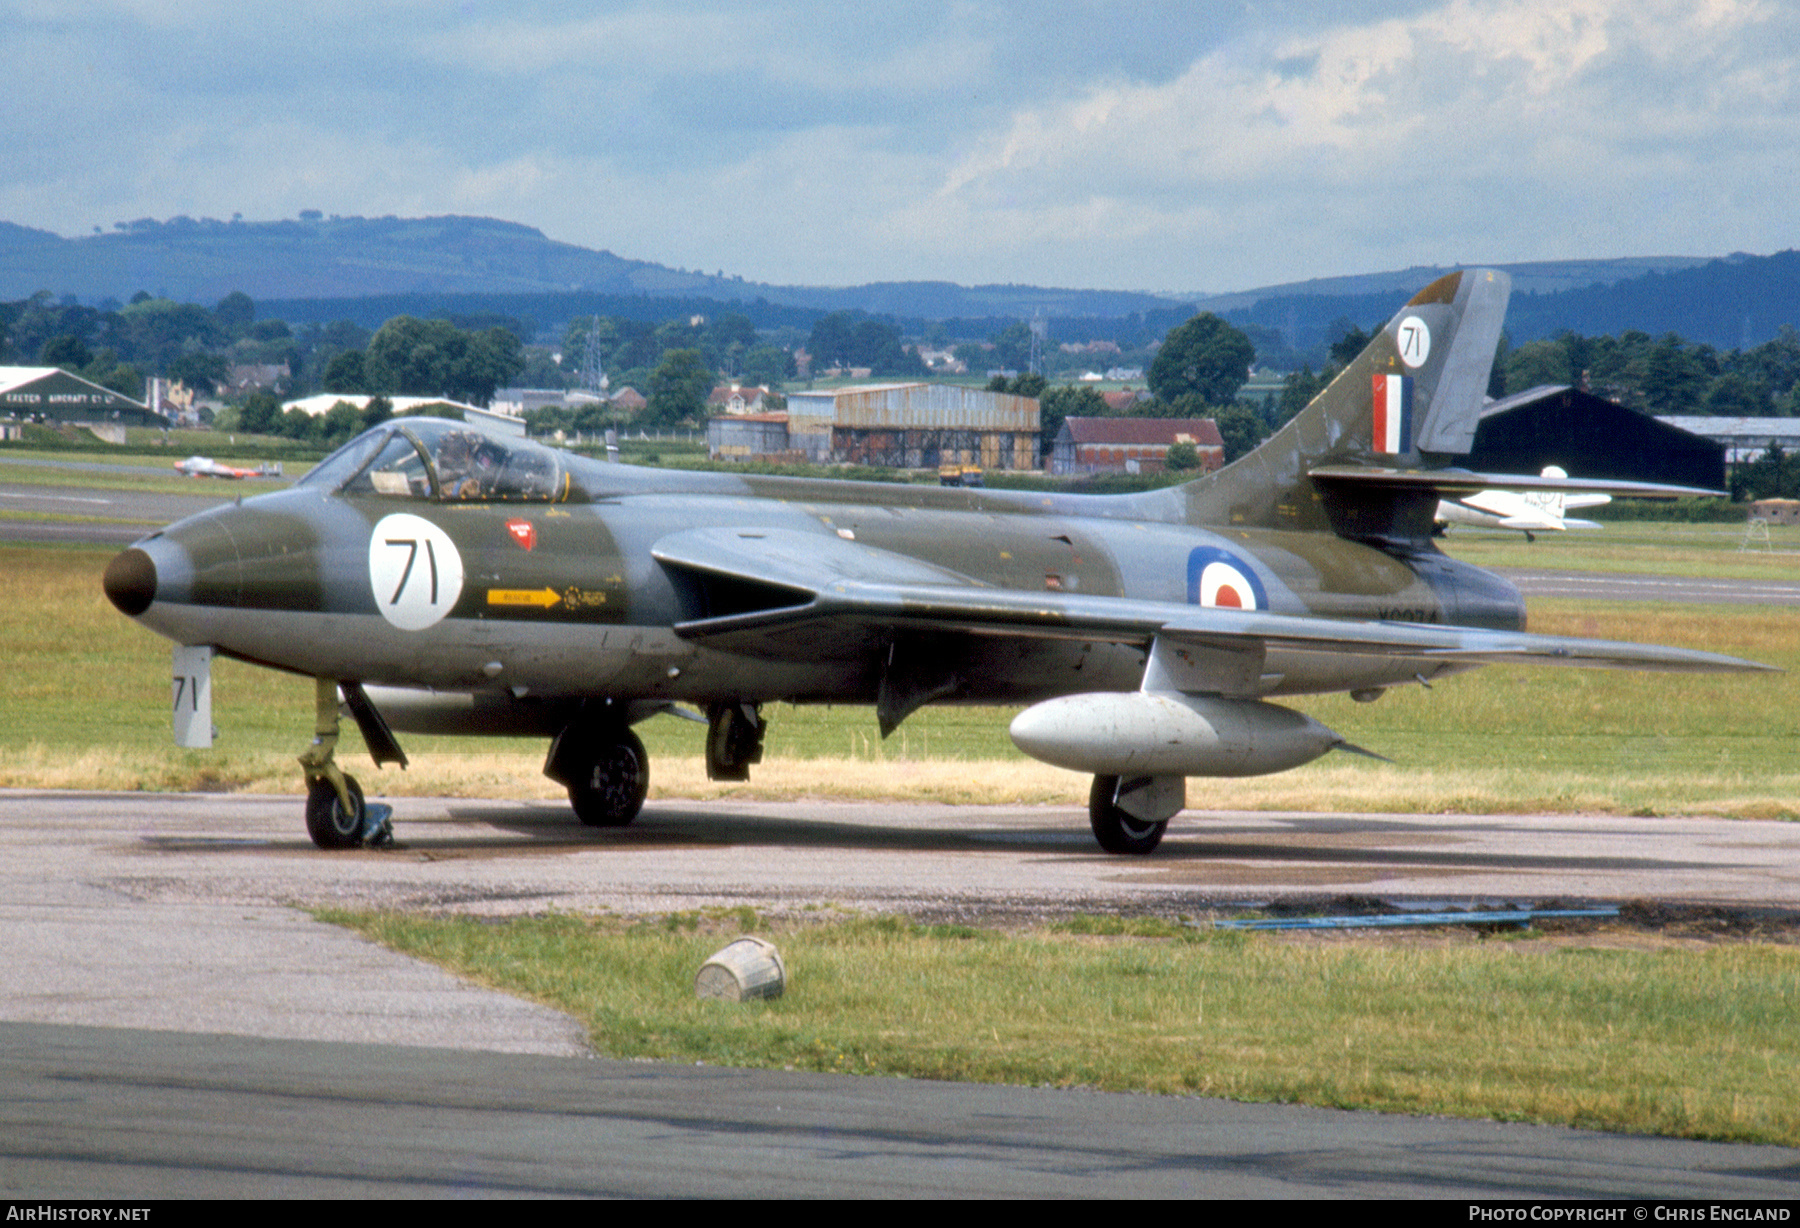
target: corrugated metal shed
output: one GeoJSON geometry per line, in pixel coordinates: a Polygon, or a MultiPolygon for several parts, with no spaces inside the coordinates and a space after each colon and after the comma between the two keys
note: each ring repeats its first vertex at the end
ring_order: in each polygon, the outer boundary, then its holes
{"type": "Polygon", "coordinates": [[[1657,421],[1723,445],[1727,450],[1727,461],[1734,464],[1755,459],[1763,454],[1771,444],[1778,444],[1787,452],[1800,451],[1800,418],[1681,416],[1658,416],[1657,421]]]}
{"type": "Polygon", "coordinates": [[[835,426],[869,429],[939,429],[1037,432],[1040,423],[1037,399],[954,385],[919,383],[855,385],[833,390],[790,393],[788,400],[791,430],[823,431],[835,426]]]}
{"type": "Polygon", "coordinates": [[[902,467],[935,467],[946,462],[979,464],[991,468],[1032,468],[1040,419],[1037,399],[954,385],[918,383],[854,385],[830,390],[791,393],[788,398],[789,444],[814,459],[902,467]]]}
{"type": "Polygon", "coordinates": [[[789,450],[788,415],[783,413],[763,413],[711,418],[708,423],[709,458],[738,460],[784,458],[789,450]]]}

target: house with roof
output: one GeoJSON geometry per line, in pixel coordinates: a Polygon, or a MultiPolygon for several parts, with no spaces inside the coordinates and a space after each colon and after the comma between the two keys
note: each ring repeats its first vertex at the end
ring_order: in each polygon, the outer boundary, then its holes
{"type": "Polygon", "coordinates": [[[1070,417],[1065,419],[1052,445],[1051,472],[1057,475],[1105,473],[1146,473],[1163,471],[1168,449],[1178,442],[1192,444],[1200,458],[1202,472],[1212,472],[1224,464],[1224,442],[1213,419],[1108,418],[1070,417]]]}
{"type": "Polygon", "coordinates": [[[764,410],[764,400],[768,395],[768,389],[758,386],[744,386],[735,383],[716,387],[709,394],[707,406],[709,414],[723,413],[736,415],[750,413],[758,413],[764,410]]]}

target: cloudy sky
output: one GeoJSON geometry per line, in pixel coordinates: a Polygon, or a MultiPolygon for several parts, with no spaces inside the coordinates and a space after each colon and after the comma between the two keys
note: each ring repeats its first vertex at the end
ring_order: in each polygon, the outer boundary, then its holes
{"type": "Polygon", "coordinates": [[[500,0],[0,0],[0,36],[13,84],[1,119],[0,218],[73,236],[137,217],[288,218],[305,208],[360,215],[483,214],[537,226],[552,238],[666,264],[780,283],[847,284],[901,278],[1203,292],[1411,265],[1633,255],[1763,253],[1794,246],[1800,174],[1800,7],[1789,0],[1407,0],[1006,4],[985,0],[594,3],[500,0]]]}

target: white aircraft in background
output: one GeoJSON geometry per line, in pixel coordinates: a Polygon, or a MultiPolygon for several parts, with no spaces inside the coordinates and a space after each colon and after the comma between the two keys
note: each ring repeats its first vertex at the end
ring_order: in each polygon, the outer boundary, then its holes
{"type": "MultiPolygon", "coordinates": [[[[1610,503],[1611,495],[1597,493],[1567,494],[1561,489],[1527,490],[1485,489],[1457,500],[1440,500],[1435,518],[1440,523],[1518,530],[1524,532],[1528,540],[1534,540],[1534,532],[1573,529],[1601,529],[1602,525],[1595,521],[1566,517],[1565,511],[1610,503]]],[[[1548,466],[1540,473],[1543,478],[1566,482],[1569,475],[1559,466],[1548,466]]]]}
{"type": "Polygon", "coordinates": [[[211,458],[195,455],[173,465],[178,472],[191,477],[213,477],[237,480],[260,476],[273,476],[280,472],[265,465],[262,469],[235,468],[215,461],[211,458]]]}

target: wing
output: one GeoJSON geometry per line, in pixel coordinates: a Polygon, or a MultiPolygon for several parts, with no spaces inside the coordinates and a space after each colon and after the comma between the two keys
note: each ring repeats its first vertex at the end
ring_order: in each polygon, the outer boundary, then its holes
{"type": "Polygon", "coordinates": [[[1728,492],[1701,488],[1607,479],[1579,479],[1548,477],[1540,475],[1507,475],[1476,473],[1458,469],[1415,470],[1347,465],[1328,465],[1309,469],[1310,477],[1329,483],[1395,488],[1432,489],[1444,497],[1466,499],[1466,494],[1484,490],[1564,492],[1568,496],[1596,493],[1628,497],[1668,499],[1683,497],[1725,496],[1728,492]]]}
{"type": "Polygon", "coordinates": [[[676,634],[723,650],[764,657],[823,656],[866,650],[893,628],[1007,637],[1040,637],[1150,645],[1159,638],[1214,652],[1221,678],[1250,680],[1268,649],[1413,659],[1426,663],[1513,663],[1686,672],[1761,671],[1772,667],[1723,655],[1659,646],[1432,625],[1351,621],[1078,594],[1001,589],[899,554],[830,536],[788,530],[706,528],[680,531],[660,539],[650,552],[662,565],[705,589],[712,614],[674,625],[676,634]]]}

